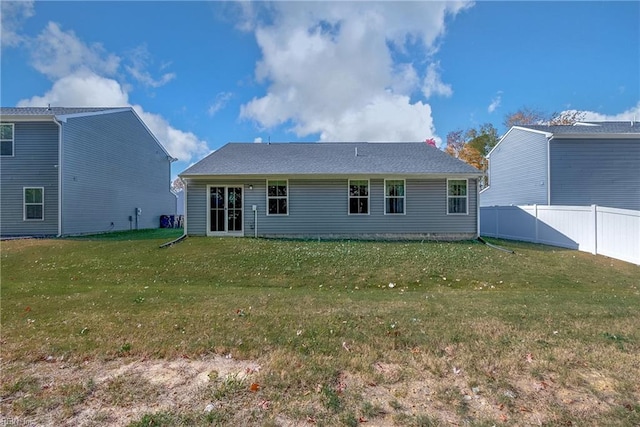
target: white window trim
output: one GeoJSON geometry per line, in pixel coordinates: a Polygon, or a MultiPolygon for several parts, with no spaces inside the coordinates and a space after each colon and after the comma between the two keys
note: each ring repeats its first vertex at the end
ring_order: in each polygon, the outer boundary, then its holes
{"type": "MultiPolygon", "coordinates": [[[[289,184],[289,179],[267,179],[265,188],[266,202],[266,207],[265,211],[267,216],[273,216],[277,217],[284,216],[288,216],[290,211],[289,196],[290,191],[289,184]],[[284,181],[286,184],[286,200],[287,212],[284,214],[280,213],[272,214],[269,213],[269,198],[270,200],[269,191],[269,181],[284,181]]],[[[278,199],[283,198],[279,196],[272,197],[278,199]]]]}
{"type": "MultiPolygon", "coordinates": [[[[11,144],[12,148],[11,153],[11,155],[1,155],[0,153],[0,157],[14,157],[15,153],[15,124],[13,123],[1,123],[1,125],[7,125],[11,126],[12,130],[11,135],[12,133],[11,144]]],[[[4,139],[0,141],[9,141],[9,139],[4,139]]]]}
{"type": "MultiPolygon", "coordinates": [[[[383,209],[384,215],[389,215],[393,216],[402,215],[406,215],[407,209],[407,193],[406,180],[404,179],[390,178],[392,179],[384,179],[383,190],[383,209]],[[386,193],[386,187],[387,181],[403,181],[404,195],[402,196],[403,202],[403,213],[387,213],[386,208],[386,201],[388,197],[386,193]]],[[[395,195],[394,198],[398,198],[395,195]]]]}
{"type": "Polygon", "coordinates": [[[45,196],[44,187],[23,187],[23,221],[44,221],[45,213],[45,196]],[[30,189],[40,189],[42,193],[42,203],[29,203],[29,205],[42,205],[42,218],[27,218],[27,212],[26,191],[26,190],[30,189]]]}
{"type": "Polygon", "coordinates": [[[465,178],[447,178],[446,187],[446,215],[453,215],[457,216],[464,215],[469,215],[469,180],[465,178]],[[449,196],[449,181],[466,181],[466,193],[465,200],[466,202],[465,213],[453,213],[449,212],[449,198],[459,198],[463,196],[449,196]]]}
{"type": "MultiPolygon", "coordinates": [[[[347,211],[348,215],[361,216],[370,215],[370,209],[371,205],[370,201],[371,195],[371,187],[369,179],[359,179],[348,179],[347,192],[347,211]],[[350,194],[350,187],[352,181],[367,181],[367,213],[350,213],[350,201],[352,197],[350,194]]],[[[361,196],[357,196],[357,198],[362,198],[361,196]]]]}

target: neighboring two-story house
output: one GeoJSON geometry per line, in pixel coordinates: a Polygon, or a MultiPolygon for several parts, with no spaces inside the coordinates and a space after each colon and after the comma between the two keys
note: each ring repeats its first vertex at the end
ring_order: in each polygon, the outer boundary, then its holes
{"type": "Polygon", "coordinates": [[[161,215],[175,214],[175,197],[170,190],[170,166],[173,159],[131,107],[115,108],[2,108],[0,110],[0,234],[4,236],[62,236],[159,227],[161,215]]]}
{"type": "Polygon", "coordinates": [[[563,205],[580,206],[597,205],[614,208],[640,210],[640,123],[628,122],[587,122],[561,126],[526,125],[512,127],[487,156],[489,160],[489,186],[480,193],[480,206],[539,205],[563,205]]]}

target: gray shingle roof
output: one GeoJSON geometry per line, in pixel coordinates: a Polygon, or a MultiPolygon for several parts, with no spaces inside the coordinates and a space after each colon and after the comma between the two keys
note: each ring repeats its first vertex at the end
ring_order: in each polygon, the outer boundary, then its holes
{"type": "Polygon", "coordinates": [[[306,175],[310,174],[327,175],[386,174],[451,174],[480,175],[478,170],[463,162],[425,143],[265,143],[229,143],[181,173],[182,176],[237,175],[306,175]]]}
{"type": "Polygon", "coordinates": [[[640,134],[640,123],[636,122],[626,121],[622,122],[618,121],[604,121],[602,122],[581,122],[575,125],[557,125],[553,126],[541,125],[526,125],[518,126],[525,128],[547,132],[559,135],[586,135],[591,134],[595,135],[600,134],[640,134]]]}
{"type": "Polygon", "coordinates": [[[49,107],[0,107],[0,116],[45,116],[49,115],[54,116],[75,114],[90,113],[127,108],[129,107],[49,107]]]}

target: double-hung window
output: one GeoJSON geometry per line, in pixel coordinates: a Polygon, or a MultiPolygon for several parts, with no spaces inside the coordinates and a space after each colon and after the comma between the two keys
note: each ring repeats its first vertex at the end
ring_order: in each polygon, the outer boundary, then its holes
{"type": "Polygon", "coordinates": [[[30,188],[24,187],[24,220],[44,220],[44,187],[32,187],[30,188]]]}
{"type": "Polygon", "coordinates": [[[0,156],[13,156],[14,146],[14,124],[10,123],[2,123],[0,126],[0,156]]]}
{"type": "Polygon", "coordinates": [[[465,179],[447,179],[447,214],[468,214],[468,181],[465,179]]]}
{"type": "Polygon", "coordinates": [[[349,215],[365,214],[369,214],[369,180],[349,180],[349,215]]]}
{"type": "Polygon", "coordinates": [[[405,180],[385,180],[385,214],[405,214],[405,180]]]}
{"type": "Polygon", "coordinates": [[[268,215],[288,215],[288,184],[287,180],[267,180],[267,195],[268,215]]]}

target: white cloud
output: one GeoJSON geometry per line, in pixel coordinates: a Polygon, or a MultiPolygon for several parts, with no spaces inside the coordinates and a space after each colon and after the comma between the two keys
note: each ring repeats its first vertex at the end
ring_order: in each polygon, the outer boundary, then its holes
{"type": "MultiPolygon", "coordinates": [[[[596,112],[590,111],[579,111],[584,114],[582,121],[640,121],[640,101],[636,105],[621,113],[615,114],[604,114],[596,112]]],[[[574,112],[577,110],[565,110],[561,114],[574,112]]]]}
{"type": "Polygon", "coordinates": [[[134,105],[133,108],[169,153],[174,157],[181,161],[190,161],[194,157],[199,158],[211,152],[205,141],[200,140],[196,135],[191,132],[186,132],[172,127],[162,116],[144,111],[140,105],[134,105]]]}
{"type": "MultiPolygon", "coordinates": [[[[35,96],[29,99],[22,100],[18,103],[19,107],[52,105],[57,106],[96,107],[107,107],[130,106],[127,93],[117,81],[88,72],[80,72],[62,78],[56,81],[50,90],[42,96],[35,96]]],[[[163,118],[159,115],[147,112],[139,105],[133,105],[132,107],[170,154],[182,161],[190,161],[194,157],[198,158],[210,152],[206,142],[201,140],[194,133],[182,131],[173,127],[163,118]]]]}
{"type": "Polygon", "coordinates": [[[73,31],[63,31],[57,23],[49,22],[47,26],[34,40],[30,41],[32,65],[37,70],[51,79],[58,79],[69,75],[81,70],[86,70],[102,75],[111,76],[115,75],[120,64],[120,58],[116,55],[107,53],[102,45],[98,43],[87,45],[77,37],[73,31]]]}
{"type": "Polygon", "coordinates": [[[0,1],[0,31],[1,29],[0,39],[2,47],[14,47],[18,46],[26,40],[19,32],[24,22],[29,18],[34,15],[34,1],[0,1]]]}
{"type": "Polygon", "coordinates": [[[125,66],[126,70],[131,74],[131,76],[139,82],[146,86],[156,88],[160,87],[166,84],[172,80],[176,77],[176,73],[167,73],[163,74],[160,78],[154,79],[148,71],[137,68],[130,66],[125,66]]]}
{"type": "MultiPolygon", "coordinates": [[[[129,100],[129,93],[132,87],[119,82],[112,77],[119,74],[120,58],[113,54],[106,52],[100,44],[87,45],[71,31],[63,32],[57,24],[50,22],[38,37],[30,42],[29,46],[31,50],[34,68],[54,80],[51,89],[41,96],[36,96],[18,101],[18,106],[45,106],[49,104],[53,106],[96,107],[132,106],[137,113],[169,153],[181,161],[189,162],[194,158],[199,158],[211,152],[206,142],[198,138],[195,134],[177,129],[161,116],[145,111],[141,105],[133,105],[129,100]]],[[[141,82],[152,86],[169,77],[162,77],[160,81],[150,80],[145,81],[144,72],[145,61],[132,64],[141,74],[141,82]]]]}
{"type": "Polygon", "coordinates": [[[217,94],[214,102],[210,106],[208,110],[208,115],[213,116],[219,111],[226,106],[227,102],[233,97],[232,93],[228,92],[222,92],[217,94]]]}
{"type": "Polygon", "coordinates": [[[412,104],[407,96],[387,94],[375,99],[364,108],[344,112],[337,120],[316,123],[316,127],[307,129],[320,133],[320,140],[324,142],[349,141],[384,142],[399,142],[403,141],[416,142],[423,141],[427,138],[433,137],[439,147],[442,141],[435,133],[430,106],[419,101],[412,104]]]}
{"type": "MultiPolygon", "coordinates": [[[[414,63],[394,63],[394,52],[401,54],[409,47],[421,50],[424,59],[437,50],[437,40],[445,32],[445,18],[454,15],[470,4],[463,2],[312,2],[278,2],[269,4],[269,25],[256,22],[245,27],[253,29],[263,56],[256,66],[256,79],[269,85],[266,95],[252,99],[241,107],[241,118],[250,119],[265,129],[287,123],[299,137],[319,133],[321,140],[355,140],[420,141],[435,136],[430,106],[419,101],[411,101],[411,96],[420,91],[421,81],[431,94],[451,96],[452,88],[441,81],[435,65],[429,67],[425,76],[420,76],[414,63]]],[[[253,16],[258,16],[254,10],[262,6],[258,4],[250,9],[253,16]]]]}
{"type": "Polygon", "coordinates": [[[91,72],[85,71],[80,71],[61,78],[54,83],[51,89],[41,96],[35,96],[29,99],[25,99],[18,102],[18,107],[41,107],[50,104],[54,106],[71,106],[78,107],[95,106],[108,107],[129,105],[128,100],[128,95],[117,81],[107,78],[99,76],[91,72]]]}
{"type": "MultiPolygon", "coordinates": [[[[147,69],[152,60],[151,54],[148,50],[147,46],[143,44],[129,52],[129,60],[132,65],[125,65],[125,68],[134,79],[148,87],[157,88],[165,85],[176,77],[176,73],[166,73],[155,79],[147,69]]],[[[165,68],[162,65],[161,68],[165,68]]]]}
{"type": "Polygon", "coordinates": [[[501,105],[501,101],[502,91],[498,91],[496,95],[492,100],[490,104],[487,109],[488,113],[492,113],[501,105]]]}
{"type": "Polygon", "coordinates": [[[427,67],[427,71],[423,83],[422,91],[426,99],[428,99],[434,95],[440,95],[446,97],[452,96],[453,92],[451,85],[442,82],[439,71],[439,63],[432,63],[427,67]]]}
{"type": "Polygon", "coordinates": [[[254,143],[262,143],[263,141],[262,137],[258,137],[254,138],[254,143]]]}

